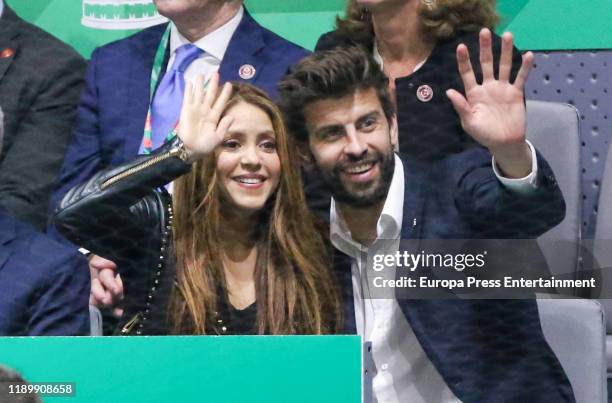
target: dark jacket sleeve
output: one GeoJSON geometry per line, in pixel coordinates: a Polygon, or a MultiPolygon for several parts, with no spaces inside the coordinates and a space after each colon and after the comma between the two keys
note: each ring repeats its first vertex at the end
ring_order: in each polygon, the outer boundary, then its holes
{"type": "Polygon", "coordinates": [[[76,52],[56,40],[48,39],[45,33],[37,42],[32,43],[38,36],[24,33],[27,42],[22,43],[9,72],[3,79],[6,83],[6,88],[0,94],[11,98],[2,100],[5,115],[6,145],[0,159],[0,206],[22,220],[30,223],[43,230],[47,222],[47,207],[53,187],[61,166],[74,122],[76,106],[82,86],[86,63],[76,52]]]}
{"type": "Polygon", "coordinates": [[[100,169],[102,158],[101,153],[100,130],[98,119],[99,111],[99,103],[97,85],[99,79],[98,66],[98,58],[99,50],[94,50],[85,77],[85,85],[80,97],[76,111],[76,120],[71,140],[66,150],[65,157],[52,194],[48,208],[52,214],[64,196],[72,187],[90,177],[100,169]]]}
{"type": "Polygon", "coordinates": [[[159,227],[164,214],[159,207],[167,204],[167,194],[166,190],[156,191],[161,187],[190,170],[191,165],[172,155],[171,151],[176,145],[176,141],[158,149],[149,156],[143,156],[123,165],[96,173],[90,180],[69,190],[60,203],[54,215],[54,225],[69,240],[88,249],[93,252],[117,262],[125,261],[133,250],[147,249],[142,240],[152,238],[159,240],[159,233],[151,234],[151,229],[159,227]]]}
{"type": "Polygon", "coordinates": [[[483,237],[498,238],[533,238],[542,234],[562,221],[565,215],[565,202],[551,168],[543,157],[537,152],[538,171],[536,180],[537,186],[532,191],[522,194],[508,189],[498,180],[491,168],[491,156],[487,150],[480,148],[474,148],[448,158],[449,165],[447,172],[452,172],[457,188],[455,201],[459,211],[478,231],[483,237]],[[482,164],[474,164],[474,161],[482,161],[482,164]]]}
{"type": "MultiPolygon", "coordinates": [[[[40,274],[42,280],[37,291],[37,296],[28,307],[29,313],[29,320],[27,326],[27,334],[31,336],[48,335],[90,335],[89,305],[90,277],[86,258],[75,250],[70,250],[62,245],[58,244],[52,252],[56,255],[52,257],[45,253],[39,258],[54,261],[52,267],[40,274]]],[[[41,250],[34,247],[31,252],[34,257],[41,250]]]]}

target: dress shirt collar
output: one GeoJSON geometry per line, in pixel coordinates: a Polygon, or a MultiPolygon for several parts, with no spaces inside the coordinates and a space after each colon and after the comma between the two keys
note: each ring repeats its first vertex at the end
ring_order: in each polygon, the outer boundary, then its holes
{"type": "Polygon", "coordinates": [[[2,16],[3,11],[4,7],[4,3],[3,0],[0,0],[0,19],[2,16]]]}
{"type": "MultiPolygon", "coordinates": [[[[220,61],[222,60],[232,37],[243,17],[244,13],[244,8],[242,5],[236,15],[223,25],[214,31],[206,35],[193,43],[196,46],[201,49],[207,54],[212,56],[220,61]]],[[[173,55],[177,48],[183,45],[191,43],[191,42],[180,33],[174,23],[171,22],[170,47],[170,54],[173,55]]]]}
{"type": "MultiPolygon", "coordinates": [[[[396,153],[394,172],[387,196],[380,216],[377,223],[377,239],[399,239],[403,218],[403,209],[405,184],[403,163],[396,153]]],[[[334,199],[332,197],[330,212],[330,238],[333,245],[345,253],[354,256],[354,250],[360,250],[361,246],[353,240],[349,230],[337,207],[334,199]]]]}

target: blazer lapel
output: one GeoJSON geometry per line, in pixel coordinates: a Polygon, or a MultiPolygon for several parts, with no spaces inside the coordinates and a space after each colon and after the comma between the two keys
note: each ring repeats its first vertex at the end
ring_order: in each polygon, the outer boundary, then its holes
{"type": "Polygon", "coordinates": [[[18,18],[14,12],[5,4],[5,6],[2,17],[0,19],[0,81],[2,79],[14,59],[15,56],[19,50],[19,46],[17,40],[16,40],[19,35],[19,31],[17,26],[18,22],[18,18]]]}
{"type": "MultiPolygon", "coordinates": [[[[402,162],[404,167],[404,180],[405,184],[404,197],[403,215],[401,233],[401,243],[399,248],[402,252],[405,251],[412,254],[418,252],[422,235],[423,212],[426,196],[426,191],[421,178],[418,174],[419,170],[402,158],[402,162]]],[[[396,279],[398,279],[403,275],[401,270],[396,270],[396,279]]]]}
{"type": "MultiPolygon", "coordinates": [[[[471,301],[459,301],[438,299],[418,298],[415,293],[415,299],[397,298],[402,311],[424,351],[452,391],[459,397],[463,396],[464,391],[460,386],[465,371],[460,362],[462,351],[453,348],[456,335],[448,334],[442,329],[451,322],[470,329],[473,324],[469,323],[470,318],[463,306],[471,301]]],[[[427,171],[425,166],[404,162],[406,182],[404,209],[404,216],[402,228],[402,238],[414,240],[414,242],[404,242],[399,249],[411,253],[418,253],[422,247],[419,240],[427,236],[424,230],[425,225],[427,189],[431,184],[423,173],[427,171]]]]}
{"type": "Polygon", "coordinates": [[[255,82],[262,68],[263,61],[257,59],[256,55],[259,50],[263,48],[265,44],[263,38],[262,29],[245,9],[243,17],[232,37],[222,61],[219,72],[222,81],[241,81],[251,83],[255,82]],[[251,69],[254,69],[250,75],[251,69]]]}
{"type": "MultiPolygon", "coordinates": [[[[127,93],[125,98],[129,100],[127,107],[128,113],[125,134],[124,161],[131,160],[138,152],[141,143],[144,130],[145,121],[149,106],[150,100],[150,79],[155,56],[163,34],[168,24],[162,24],[148,31],[148,35],[142,37],[140,41],[131,43],[132,54],[128,59],[130,64],[129,69],[129,78],[127,83],[127,93]]],[[[165,64],[168,58],[168,52],[166,52],[165,64]]]]}

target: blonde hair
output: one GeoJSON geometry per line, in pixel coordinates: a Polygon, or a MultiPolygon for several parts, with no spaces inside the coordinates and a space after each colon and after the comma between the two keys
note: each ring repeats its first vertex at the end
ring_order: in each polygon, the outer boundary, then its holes
{"type": "MultiPolygon", "coordinates": [[[[327,248],[315,226],[306,204],[294,146],[287,135],[280,111],[262,91],[250,85],[234,83],[232,96],[225,110],[242,101],[262,109],[271,120],[276,138],[277,151],[281,166],[281,176],[278,188],[265,205],[258,228],[257,241],[258,255],[255,272],[257,315],[255,331],[260,334],[316,334],[337,332],[341,327],[340,296],[329,265],[327,248]]],[[[215,332],[215,319],[220,293],[228,293],[222,262],[222,246],[217,239],[222,223],[221,207],[222,199],[216,171],[216,158],[212,156],[194,164],[192,171],[176,181],[173,196],[174,216],[173,227],[174,245],[177,268],[177,281],[172,293],[169,310],[169,321],[174,334],[210,334],[215,332]]]]}
{"type": "MultiPolygon", "coordinates": [[[[421,30],[435,42],[449,38],[460,32],[472,32],[477,31],[483,27],[494,29],[499,21],[499,17],[496,11],[496,0],[420,0],[419,10],[421,30]]],[[[337,17],[336,22],[337,34],[342,38],[362,45],[370,49],[373,43],[374,35],[370,11],[356,4],[356,0],[348,0],[345,18],[337,17]]]]}

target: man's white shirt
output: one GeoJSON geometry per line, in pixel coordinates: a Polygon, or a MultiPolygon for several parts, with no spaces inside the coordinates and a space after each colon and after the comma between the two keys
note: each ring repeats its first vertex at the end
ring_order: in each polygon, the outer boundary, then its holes
{"type": "MultiPolygon", "coordinates": [[[[201,56],[190,64],[185,72],[185,79],[193,82],[195,78],[198,74],[202,74],[207,81],[219,68],[232,37],[239,25],[244,15],[244,8],[241,6],[238,12],[227,22],[219,28],[196,41],[193,44],[204,51],[201,56]]],[[[170,58],[168,64],[168,68],[173,65],[176,55],[176,50],[183,45],[192,43],[180,33],[174,23],[170,22],[170,58]]]]}
{"type": "MultiPolygon", "coordinates": [[[[429,402],[452,403],[461,402],[450,389],[422,348],[402,311],[396,298],[373,298],[373,275],[391,280],[395,279],[395,266],[375,273],[372,269],[372,260],[375,255],[393,255],[399,248],[402,227],[405,187],[411,184],[405,184],[403,163],[399,157],[395,154],[395,168],[387,197],[377,224],[377,238],[369,247],[365,247],[352,239],[350,232],[336,206],[336,201],[332,197],[330,215],[330,238],[333,245],[351,258],[352,282],[357,333],[362,337],[365,343],[371,343],[370,351],[365,350],[364,362],[372,361],[375,368],[373,374],[364,374],[364,380],[373,377],[372,386],[374,401],[379,403],[398,402],[425,403],[429,402]]],[[[503,185],[517,192],[528,192],[536,187],[537,161],[534,147],[528,143],[532,153],[532,171],[527,177],[519,179],[510,179],[502,177],[492,161],[495,174],[503,185]]]]}

